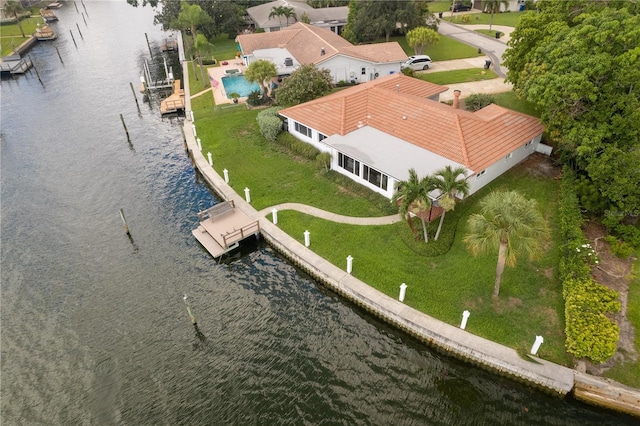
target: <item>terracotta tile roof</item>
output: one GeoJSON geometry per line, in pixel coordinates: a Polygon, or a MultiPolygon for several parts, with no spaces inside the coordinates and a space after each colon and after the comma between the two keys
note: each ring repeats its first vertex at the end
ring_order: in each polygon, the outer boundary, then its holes
{"type": "Polygon", "coordinates": [[[407,56],[399,44],[394,42],[355,46],[343,38],[328,29],[298,22],[280,31],[251,34],[242,34],[237,36],[236,41],[240,44],[243,54],[252,54],[255,50],[280,47],[287,49],[300,64],[320,63],[338,54],[365,60],[376,63],[397,62],[406,60],[407,56]],[[320,52],[324,47],[324,55],[320,52]]]}
{"type": "Polygon", "coordinates": [[[442,92],[448,88],[399,74],[394,74],[338,92],[316,100],[281,110],[280,114],[317,130],[327,136],[337,134],[344,135],[362,126],[367,125],[461,164],[478,173],[543,132],[543,127],[537,118],[493,105],[475,113],[458,109],[426,98],[442,92]]]}

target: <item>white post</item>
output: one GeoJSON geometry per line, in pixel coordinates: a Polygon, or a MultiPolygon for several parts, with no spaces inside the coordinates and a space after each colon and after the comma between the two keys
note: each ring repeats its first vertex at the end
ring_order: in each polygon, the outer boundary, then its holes
{"type": "Polygon", "coordinates": [[[213,163],[212,156],[211,152],[209,152],[207,153],[208,157],[208,160],[211,167],[213,167],[213,163]]]}
{"type": "Polygon", "coordinates": [[[192,124],[195,120],[193,111],[191,109],[190,114],[192,124]]]}
{"type": "Polygon", "coordinates": [[[400,286],[399,301],[402,302],[404,301],[406,292],[407,285],[404,283],[403,282],[400,286]]]}
{"type": "Polygon", "coordinates": [[[228,183],[229,183],[229,173],[227,169],[226,168],[223,170],[224,178],[225,182],[228,183]]]}
{"type": "Polygon", "coordinates": [[[193,123],[192,125],[192,129],[194,137],[196,137],[197,136],[196,127],[193,123]]]}
{"type": "Polygon", "coordinates": [[[278,222],[278,215],[277,217],[278,210],[274,208],[272,210],[272,216],[273,224],[277,224],[278,222]]]}
{"type": "Polygon", "coordinates": [[[536,336],[535,342],[534,343],[532,347],[530,352],[532,355],[536,355],[540,347],[544,340],[542,336],[536,336]]]}
{"type": "Polygon", "coordinates": [[[309,247],[310,243],[310,232],[307,230],[304,231],[305,247],[309,247]]]}
{"type": "Polygon", "coordinates": [[[347,273],[351,274],[352,270],[353,257],[350,254],[347,258],[347,273]]]}
{"type": "Polygon", "coordinates": [[[464,330],[466,327],[467,321],[470,315],[470,313],[468,310],[464,310],[462,316],[463,316],[460,328],[464,330]]]}
{"type": "Polygon", "coordinates": [[[199,151],[202,151],[201,139],[199,138],[196,139],[199,151]]]}
{"type": "Polygon", "coordinates": [[[246,188],[244,189],[246,202],[249,203],[251,202],[250,193],[250,189],[248,187],[244,187],[246,188]]]}

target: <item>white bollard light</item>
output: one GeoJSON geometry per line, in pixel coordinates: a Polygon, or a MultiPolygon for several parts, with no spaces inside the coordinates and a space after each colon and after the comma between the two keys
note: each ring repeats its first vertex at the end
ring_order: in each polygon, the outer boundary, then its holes
{"type": "Polygon", "coordinates": [[[192,125],[192,129],[194,137],[196,137],[197,136],[196,127],[193,123],[192,125]]]}
{"type": "Polygon", "coordinates": [[[470,313],[468,310],[464,310],[462,316],[462,321],[460,327],[460,328],[464,330],[466,327],[467,321],[470,315],[470,313]]]}
{"type": "Polygon", "coordinates": [[[400,286],[399,301],[402,302],[404,301],[406,293],[407,285],[404,283],[403,282],[400,286]]]}
{"type": "Polygon", "coordinates": [[[209,151],[207,154],[208,156],[208,160],[211,167],[213,167],[213,164],[212,155],[209,151]]]}
{"type": "Polygon", "coordinates": [[[534,343],[531,349],[531,352],[529,352],[533,355],[536,355],[540,347],[544,340],[542,336],[536,336],[535,342],[534,343]]]}
{"type": "Polygon", "coordinates": [[[305,247],[309,247],[310,243],[310,232],[307,230],[304,231],[305,247]]]}
{"type": "Polygon", "coordinates": [[[199,138],[196,139],[199,151],[202,151],[201,139],[199,138]]]}
{"type": "Polygon", "coordinates": [[[278,215],[277,217],[278,210],[274,208],[273,210],[272,208],[272,216],[273,224],[277,224],[278,222],[278,215]]]}
{"type": "Polygon", "coordinates": [[[251,202],[250,193],[250,189],[246,187],[245,186],[245,190],[244,188],[246,202],[249,203],[251,202]]]}
{"type": "Polygon", "coordinates": [[[351,274],[352,270],[353,258],[350,254],[347,258],[347,273],[351,274]]]}
{"type": "Polygon", "coordinates": [[[229,173],[227,169],[226,168],[223,170],[224,178],[226,183],[229,183],[229,173]]]}
{"type": "Polygon", "coordinates": [[[190,111],[191,122],[194,122],[195,120],[193,111],[190,111]]]}

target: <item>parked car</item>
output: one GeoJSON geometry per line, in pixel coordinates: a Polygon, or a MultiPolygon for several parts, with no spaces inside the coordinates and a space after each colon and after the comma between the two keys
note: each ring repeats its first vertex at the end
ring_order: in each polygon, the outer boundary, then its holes
{"type": "Polygon", "coordinates": [[[427,55],[416,55],[408,57],[408,60],[401,64],[401,69],[409,68],[415,71],[423,70],[427,70],[431,66],[432,62],[431,58],[427,55]]]}
{"type": "Polygon", "coordinates": [[[471,10],[471,6],[463,3],[455,3],[449,8],[454,12],[468,11],[471,10]]]}

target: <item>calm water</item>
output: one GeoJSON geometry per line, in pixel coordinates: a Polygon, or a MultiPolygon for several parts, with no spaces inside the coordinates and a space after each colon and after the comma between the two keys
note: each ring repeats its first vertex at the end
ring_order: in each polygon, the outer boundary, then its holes
{"type": "Polygon", "coordinates": [[[632,424],[631,419],[570,401],[560,400],[443,357],[380,323],[315,284],[259,242],[224,264],[218,264],[200,247],[189,232],[196,226],[196,212],[217,202],[214,195],[200,182],[183,150],[177,120],[159,119],[158,107],[141,102],[138,114],[129,83],[137,87],[143,61],[149,58],[145,31],[156,53],[164,37],[153,25],[151,9],[134,9],[122,2],[85,2],[87,25],[70,2],[56,12],[61,20],[52,26],[61,38],[54,43],[41,43],[30,52],[44,85],[32,74],[1,82],[1,386],[1,425],[491,425],[498,424],[581,425],[632,424]],[[192,327],[181,296],[187,292],[200,329],[192,327]],[[126,237],[118,210],[124,211],[133,237],[126,237]],[[122,113],[132,138],[129,144],[119,117],[122,113]],[[70,28],[78,45],[71,41],[70,28]]]}
{"type": "Polygon", "coordinates": [[[227,95],[227,98],[231,99],[229,96],[230,93],[238,93],[242,97],[246,97],[252,92],[261,89],[257,83],[249,83],[243,75],[237,75],[235,76],[226,76],[221,79],[223,83],[224,88],[227,95]]]}

